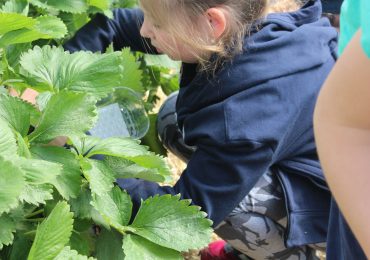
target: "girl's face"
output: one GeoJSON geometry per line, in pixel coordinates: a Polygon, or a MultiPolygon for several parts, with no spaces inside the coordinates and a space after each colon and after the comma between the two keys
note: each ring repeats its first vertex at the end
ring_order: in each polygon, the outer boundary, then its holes
{"type": "Polygon", "coordinates": [[[145,14],[145,19],[140,31],[140,35],[146,38],[150,38],[152,44],[156,49],[160,53],[167,54],[171,59],[175,60],[179,60],[183,62],[190,63],[198,63],[198,60],[196,56],[193,51],[191,51],[190,47],[183,43],[177,40],[159,26],[158,26],[145,14]]]}

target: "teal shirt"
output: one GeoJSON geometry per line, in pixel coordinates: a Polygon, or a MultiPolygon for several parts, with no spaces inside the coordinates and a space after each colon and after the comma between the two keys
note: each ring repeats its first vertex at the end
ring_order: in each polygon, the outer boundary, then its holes
{"type": "Polygon", "coordinates": [[[352,38],[356,32],[360,29],[362,30],[362,35],[361,44],[366,54],[370,59],[370,0],[345,0],[341,8],[340,29],[341,32],[339,44],[339,53],[341,54],[346,46],[352,38]]]}

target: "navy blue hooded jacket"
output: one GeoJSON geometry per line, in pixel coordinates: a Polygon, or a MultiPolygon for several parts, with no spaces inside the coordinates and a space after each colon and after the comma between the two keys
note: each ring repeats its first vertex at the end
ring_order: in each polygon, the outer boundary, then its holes
{"type": "MultiPolygon", "coordinates": [[[[328,221],[330,198],[317,157],[312,124],[312,115],[318,92],[335,61],[337,33],[330,25],[327,19],[321,19],[321,5],[319,1],[309,1],[303,8],[295,12],[271,14],[260,22],[250,36],[245,38],[244,51],[230,62],[225,63],[213,76],[198,72],[196,64],[183,64],[177,107],[178,122],[186,143],[197,147],[179,181],[172,187],[161,187],[155,183],[139,180],[118,180],[119,185],[129,192],[136,206],[144,199],[155,194],[181,194],[182,198],[192,199],[193,203],[202,207],[216,227],[250,191],[262,175],[269,170],[277,174],[285,191],[288,215],[287,245],[292,246],[325,241],[328,221]]],[[[86,26],[81,29],[64,47],[72,51],[83,49],[102,52],[112,41],[115,49],[128,46],[137,51],[155,52],[140,37],[139,30],[144,17],[140,10],[117,9],[114,13],[114,19],[110,20],[102,15],[98,15],[86,26]]]]}

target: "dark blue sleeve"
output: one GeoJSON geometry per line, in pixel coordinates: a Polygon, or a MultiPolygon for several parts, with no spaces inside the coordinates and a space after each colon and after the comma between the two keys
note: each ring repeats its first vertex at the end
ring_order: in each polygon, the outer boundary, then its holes
{"type": "Polygon", "coordinates": [[[199,146],[189,162],[187,168],[173,188],[166,186],[162,187],[155,183],[134,179],[118,181],[118,184],[128,192],[133,200],[135,210],[139,207],[141,199],[145,199],[156,194],[181,194],[181,199],[191,199],[193,204],[200,206],[208,215],[209,218],[214,222],[214,226],[218,225],[239,203],[249,192],[253,187],[261,176],[268,170],[272,155],[272,150],[266,145],[254,143],[235,146],[199,146]]]}
{"type": "Polygon", "coordinates": [[[144,19],[143,12],[139,9],[115,9],[113,12],[114,18],[110,19],[102,14],[98,14],[88,23],[84,26],[68,41],[64,44],[64,48],[72,52],[82,50],[87,50],[95,52],[99,51],[103,53],[112,42],[115,50],[120,50],[124,47],[129,47],[134,51],[139,51],[149,53],[155,53],[155,49],[151,46],[150,40],[140,36],[140,29],[144,19]]]}

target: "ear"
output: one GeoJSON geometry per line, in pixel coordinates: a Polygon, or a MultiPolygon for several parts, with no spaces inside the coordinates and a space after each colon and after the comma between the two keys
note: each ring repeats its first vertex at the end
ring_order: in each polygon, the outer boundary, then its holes
{"type": "Polygon", "coordinates": [[[206,11],[206,15],[212,29],[212,33],[214,38],[217,39],[223,34],[226,28],[226,15],[225,10],[220,8],[214,7],[215,8],[211,8],[206,11]]]}

